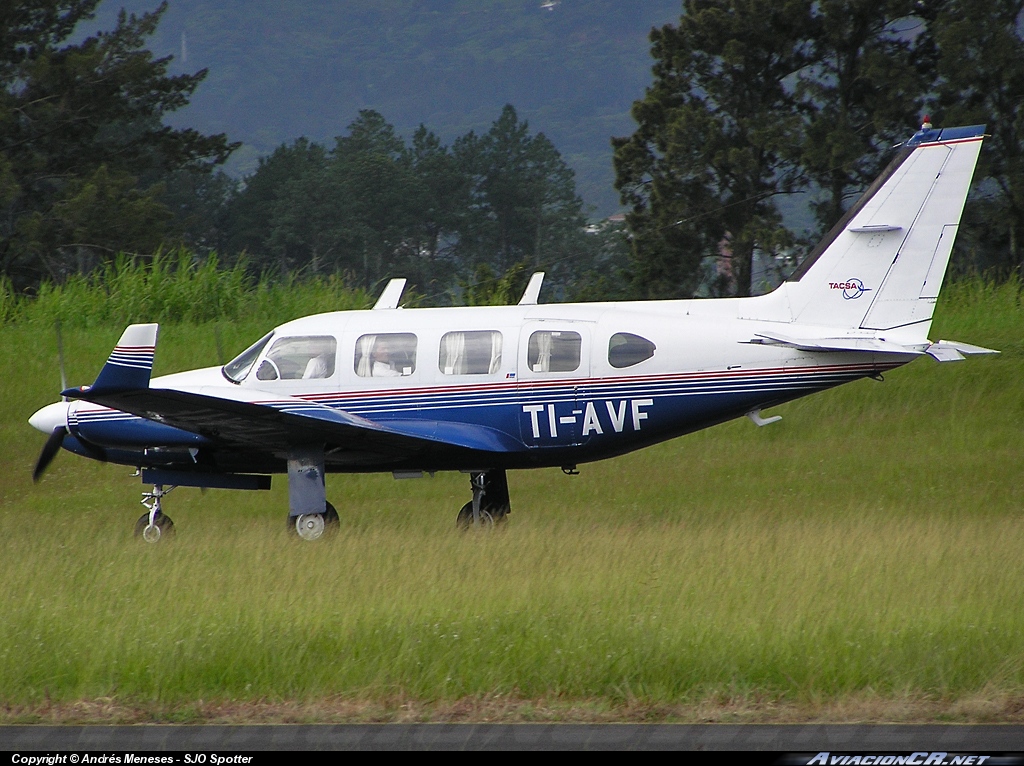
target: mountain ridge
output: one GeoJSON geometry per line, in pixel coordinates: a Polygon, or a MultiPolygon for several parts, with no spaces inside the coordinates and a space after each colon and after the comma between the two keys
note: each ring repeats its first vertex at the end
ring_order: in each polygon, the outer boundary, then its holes
{"type": "MultiPolygon", "coordinates": [[[[423,122],[447,142],[470,130],[485,131],[508,102],[537,130],[548,136],[576,173],[578,190],[594,216],[606,216],[619,209],[611,160],[610,138],[636,129],[628,110],[650,82],[649,29],[676,21],[682,6],[677,0],[643,0],[626,4],[610,0],[523,1],[383,0],[372,4],[343,0],[315,7],[254,0],[243,5],[222,0],[172,0],[149,46],[155,56],[174,56],[171,72],[193,72],[206,67],[210,73],[187,107],[168,120],[174,127],[193,127],[205,133],[222,132],[244,144],[227,166],[233,176],[253,172],[260,157],[301,136],[326,144],[343,132],[361,109],[375,109],[407,137],[423,122]]],[[[156,0],[101,2],[95,19],[82,25],[81,33],[111,28],[121,6],[131,14],[155,10],[156,0]]]]}

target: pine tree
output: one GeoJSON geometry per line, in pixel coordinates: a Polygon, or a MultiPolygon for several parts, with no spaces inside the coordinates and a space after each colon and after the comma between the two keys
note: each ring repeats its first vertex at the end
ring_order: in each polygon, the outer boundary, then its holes
{"type": "Polygon", "coordinates": [[[726,255],[731,264],[717,290],[742,295],[749,294],[752,256],[755,248],[773,252],[791,242],[771,197],[791,190],[800,173],[792,148],[798,145],[801,127],[792,77],[809,61],[810,0],[686,0],[679,25],[656,29],[651,32],[654,82],[632,110],[639,129],[630,137],[614,139],[616,181],[623,203],[631,207],[626,219],[633,233],[635,288],[641,298],[691,297],[699,286],[701,261],[726,255]]]}
{"type": "Polygon", "coordinates": [[[1024,113],[1020,107],[1024,100],[1024,2],[1020,0],[948,0],[942,2],[934,24],[940,80],[936,124],[987,124],[990,135],[980,158],[971,200],[966,209],[954,256],[954,265],[961,270],[977,270],[1004,278],[1014,273],[1024,278],[1024,113]]]}
{"type": "Polygon", "coordinates": [[[797,76],[798,106],[806,121],[798,159],[807,179],[823,192],[813,206],[820,236],[838,221],[852,200],[875,178],[888,160],[887,149],[906,139],[918,123],[925,107],[925,97],[934,82],[934,60],[928,55],[932,48],[932,27],[913,15],[924,8],[917,0],[822,0],[812,5],[809,63],[797,76]]]}
{"type": "Polygon", "coordinates": [[[165,114],[185,106],[206,73],[168,76],[169,57],[157,59],[144,47],[167,6],[137,17],[121,12],[113,31],[96,33],[75,44],[66,42],[79,23],[91,18],[99,0],[12,0],[0,6],[0,206],[0,270],[22,287],[47,277],[59,280],[69,269],[84,268],[110,257],[118,250],[151,252],[159,245],[172,214],[162,200],[162,180],[173,171],[206,173],[225,160],[234,147],[223,135],[205,136],[192,129],[171,129],[161,122],[165,114]]]}
{"type": "Polygon", "coordinates": [[[460,256],[473,263],[488,262],[501,274],[522,261],[527,261],[535,267],[570,256],[583,228],[582,202],[576,193],[574,174],[549,139],[542,133],[531,135],[527,121],[520,121],[514,108],[507,104],[487,133],[480,137],[471,132],[456,141],[453,150],[457,162],[471,180],[472,197],[469,212],[460,232],[460,256]]]}

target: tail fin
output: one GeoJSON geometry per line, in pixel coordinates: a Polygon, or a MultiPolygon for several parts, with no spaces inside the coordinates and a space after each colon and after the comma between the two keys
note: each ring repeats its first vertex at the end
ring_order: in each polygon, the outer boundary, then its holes
{"type": "MultiPolygon", "coordinates": [[[[93,392],[118,391],[149,388],[159,324],[135,324],[127,327],[92,386],[87,389],[93,392]]],[[[72,397],[81,392],[77,389],[70,389],[64,394],[72,397]]]]}
{"type": "Polygon", "coordinates": [[[889,166],[822,241],[784,285],[794,321],[804,324],[883,330],[916,325],[915,332],[926,337],[983,139],[985,125],[942,129],[921,129],[900,151],[889,166]]]}

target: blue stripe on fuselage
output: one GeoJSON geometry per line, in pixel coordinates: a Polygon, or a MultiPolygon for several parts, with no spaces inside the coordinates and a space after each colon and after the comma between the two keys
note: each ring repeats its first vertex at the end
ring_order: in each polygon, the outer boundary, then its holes
{"type": "MultiPolygon", "coordinates": [[[[494,441],[495,451],[531,450],[535,447],[574,448],[581,462],[694,430],[739,415],[754,408],[792,399],[897,366],[902,363],[841,365],[803,368],[606,378],[567,379],[393,390],[312,394],[299,397],[310,402],[308,410],[329,406],[382,423],[405,421],[412,436],[419,430],[411,425],[413,420],[482,426],[508,435],[511,439],[494,441]],[[551,435],[547,406],[554,405],[555,436],[551,435]],[[559,422],[575,417],[574,424],[559,422]]],[[[196,434],[111,409],[79,411],[70,426],[92,443],[111,446],[200,446],[212,443],[196,434]]],[[[306,407],[293,401],[279,401],[268,396],[261,404],[301,415],[306,407]]]]}

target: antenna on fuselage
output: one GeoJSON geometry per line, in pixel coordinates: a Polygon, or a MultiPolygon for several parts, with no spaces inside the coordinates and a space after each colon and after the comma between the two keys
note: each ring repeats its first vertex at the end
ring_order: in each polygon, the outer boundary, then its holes
{"type": "Polygon", "coordinates": [[[522,297],[517,305],[537,305],[541,288],[543,283],[545,272],[534,272],[524,292],[522,297]]]}
{"type": "Polygon", "coordinates": [[[389,281],[384,290],[373,307],[373,310],[386,309],[397,309],[406,284],[407,280],[403,278],[397,278],[389,281]]]}

